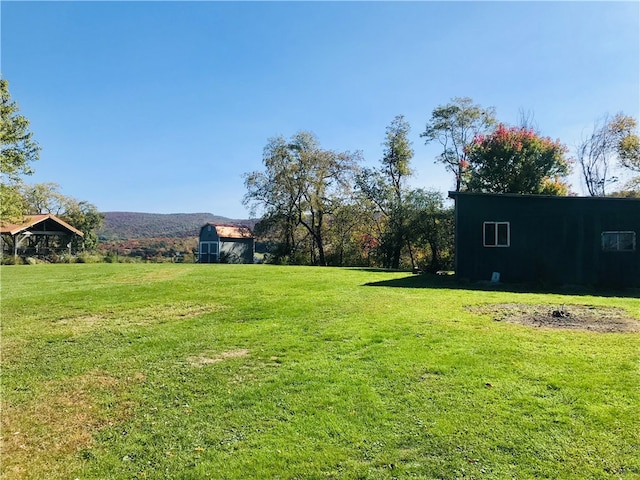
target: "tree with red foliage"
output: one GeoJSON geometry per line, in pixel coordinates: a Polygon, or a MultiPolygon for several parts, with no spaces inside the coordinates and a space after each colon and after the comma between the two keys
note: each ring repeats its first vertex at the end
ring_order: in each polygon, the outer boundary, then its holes
{"type": "Polygon", "coordinates": [[[477,135],[466,149],[468,164],[466,173],[468,177],[468,191],[501,193],[566,195],[570,190],[565,178],[571,171],[571,160],[566,158],[567,148],[557,140],[553,141],[548,137],[542,137],[530,128],[520,127],[510,127],[500,124],[493,133],[486,135],[477,135]]]}

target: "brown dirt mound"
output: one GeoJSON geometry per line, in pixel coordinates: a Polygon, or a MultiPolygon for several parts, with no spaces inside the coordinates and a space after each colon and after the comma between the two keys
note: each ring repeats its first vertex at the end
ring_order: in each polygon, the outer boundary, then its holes
{"type": "Polygon", "coordinates": [[[494,304],[492,305],[475,306],[469,308],[472,312],[492,316],[495,321],[502,321],[537,327],[585,330],[602,333],[629,332],[640,332],[640,321],[621,308],[584,305],[539,305],[517,304],[494,304]]]}

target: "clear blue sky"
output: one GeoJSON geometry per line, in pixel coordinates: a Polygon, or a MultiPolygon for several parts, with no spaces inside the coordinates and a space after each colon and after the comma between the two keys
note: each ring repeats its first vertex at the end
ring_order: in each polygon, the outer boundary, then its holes
{"type": "MultiPolygon", "coordinates": [[[[469,96],[484,107],[495,106],[500,121],[517,124],[520,111],[532,112],[539,131],[573,148],[599,117],[621,111],[638,118],[640,113],[640,3],[636,2],[168,2],[17,2],[1,1],[1,70],[43,150],[30,182],[58,182],[64,194],[94,203],[102,211],[133,211],[162,213],[207,212],[239,219],[249,215],[240,202],[245,192],[242,174],[262,168],[262,150],[270,137],[308,130],[316,133],[324,149],[362,151],[368,165],[379,163],[385,129],[395,116],[402,113],[412,126],[414,186],[447,191],[453,187],[453,179],[435,159],[440,145],[425,146],[419,135],[434,108],[457,96],[469,96]]],[[[578,178],[574,175],[574,192],[583,193],[578,178]]]]}

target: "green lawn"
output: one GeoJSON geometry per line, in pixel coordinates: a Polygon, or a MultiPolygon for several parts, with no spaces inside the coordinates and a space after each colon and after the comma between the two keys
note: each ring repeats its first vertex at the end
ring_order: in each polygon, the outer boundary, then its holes
{"type": "Polygon", "coordinates": [[[79,264],[2,267],[2,479],[280,479],[621,478],[640,479],[640,333],[597,333],[533,328],[499,321],[470,311],[467,306],[497,303],[580,304],[621,307],[640,320],[640,298],[518,293],[457,288],[451,280],[367,270],[255,265],[79,264]]]}

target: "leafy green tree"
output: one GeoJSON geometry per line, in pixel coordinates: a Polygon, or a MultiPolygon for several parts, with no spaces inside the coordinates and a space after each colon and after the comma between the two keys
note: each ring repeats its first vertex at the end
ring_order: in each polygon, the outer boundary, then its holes
{"type": "MultiPolygon", "coordinates": [[[[614,118],[610,124],[615,140],[615,147],[619,162],[621,166],[630,170],[635,173],[640,174],[640,137],[637,132],[637,122],[635,118],[619,113],[614,118]]],[[[637,175],[626,184],[626,189],[630,191],[636,191],[640,190],[640,175],[637,175]]]]}
{"type": "Polygon", "coordinates": [[[618,164],[633,171],[640,172],[640,140],[636,131],[636,120],[632,117],[619,113],[612,118],[606,116],[600,121],[596,123],[590,136],[582,140],[576,150],[576,159],[580,167],[584,181],[590,196],[604,196],[606,192],[606,187],[618,181],[617,177],[611,174],[613,167],[618,164]]]}
{"type": "Polygon", "coordinates": [[[0,183],[0,222],[6,222],[10,223],[15,222],[19,222],[22,218],[25,209],[24,200],[20,193],[19,186],[20,185],[0,183]]]}
{"type": "Polygon", "coordinates": [[[456,181],[456,191],[460,191],[464,185],[465,166],[468,162],[466,149],[475,136],[485,133],[496,124],[495,111],[493,107],[485,109],[474,103],[472,99],[467,97],[454,97],[451,102],[443,106],[439,106],[434,109],[425,130],[420,136],[425,138],[426,145],[435,140],[442,145],[443,151],[435,160],[444,164],[447,170],[454,174],[456,181]]]}
{"type": "Polygon", "coordinates": [[[408,138],[410,127],[404,116],[400,115],[395,117],[386,130],[383,155],[380,168],[366,169],[358,176],[356,183],[362,195],[377,208],[376,214],[385,220],[378,236],[378,248],[383,252],[384,266],[388,268],[399,268],[403,248],[408,245],[406,239],[406,212],[404,202],[407,190],[406,183],[408,179],[412,174],[410,163],[414,153],[408,138]]]}
{"type": "Polygon", "coordinates": [[[453,253],[453,235],[454,230],[453,219],[453,209],[444,207],[444,198],[440,192],[421,189],[416,189],[409,192],[406,198],[406,205],[408,213],[408,223],[407,236],[412,244],[424,246],[420,250],[426,250],[425,260],[417,263],[424,264],[424,268],[428,271],[434,272],[452,267],[453,253]]]}
{"type": "Polygon", "coordinates": [[[58,216],[63,212],[68,198],[60,193],[60,187],[57,183],[51,182],[46,183],[26,184],[22,184],[20,188],[25,204],[25,214],[33,214],[50,213],[58,216]]]}
{"type": "Polygon", "coordinates": [[[541,137],[531,129],[516,127],[508,128],[501,123],[492,134],[486,135],[477,135],[466,149],[469,173],[468,190],[480,192],[532,194],[566,195],[569,188],[564,179],[570,173],[570,161],[565,156],[567,149],[558,141],[553,141],[547,137],[541,137]]]}
{"type": "Polygon", "coordinates": [[[21,218],[23,211],[23,206],[19,191],[20,184],[22,176],[33,174],[30,164],[34,161],[38,160],[40,148],[29,129],[29,120],[19,113],[18,104],[10,98],[7,79],[0,79],[0,211],[0,221],[17,221],[21,218]]]}
{"type": "Polygon", "coordinates": [[[312,253],[318,252],[318,257],[312,259],[313,263],[327,266],[325,238],[326,230],[331,225],[326,223],[327,218],[331,217],[335,218],[335,214],[349,197],[352,176],[355,171],[359,157],[348,153],[337,153],[325,150],[320,150],[302,157],[300,162],[307,168],[309,181],[306,188],[301,189],[303,201],[298,203],[298,217],[300,222],[308,232],[312,240],[312,253]]]}
{"type": "Polygon", "coordinates": [[[299,132],[287,141],[284,137],[271,138],[264,150],[263,161],[266,170],[252,172],[245,175],[245,185],[247,192],[243,200],[254,215],[258,208],[263,211],[262,226],[280,232],[279,256],[295,258],[299,247],[308,241],[309,262],[327,266],[325,236],[327,229],[327,219],[344,201],[352,184],[351,180],[361,156],[357,153],[338,153],[321,148],[315,135],[309,132],[299,132]],[[299,226],[304,230],[304,236],[300,239],[299,226]]]}
{"type": "Polygon", "coordinates": [[[35,214],[50,213],[59,217],[77,229],[83,232],[83,239],[73,238],[73,250],[78,250],[83,247],[90,250],[94,250],[98,243],[97,232],[103,224],[103,216],[94,205],[85,201],[79,201],[72,197],[64,195],[59,191],[59,185],[53,182],[30,185],[26,184],[21,185],[20,192],[24,207],[24,214],[35,214]]]}
{"type": "Polygon", "coordinates": [[[0,95],[1,99],[0,110],[0,142],[1,146],[0,155],[0,162],[2,177],[15,181],[19,180],[22,175],[29,175],[33,173],[29,163],[38,160],[40,148],[33,138],[33,134],[29,130],[29,120],[19,113],[18,104],[12,100],[8,88],[8,81],[0,78],[0,95]]]}
{"type": "Polygon", "coordinates": [[[243,199],[243,203],[250,208],[251,214],[255,216],[257,209],[262,209],[262,218],[256,229],[264,235],[268,232],[277,232],[278,251],[274,253],[279,259],[293,255],[297,249],[296,234],[297,223],[296,204],[301,196],[297,185],[294,180],[295,170],[289,162],[289,153],[286,138],[279,136],[270,139],[263,152],[264,171],[255,171],[244,175],[247,192],[243,199]]]}
{"type": "Polygon", "coordinates": [[[328,222],[329,228],[326,237],[327,242],[331,247],[328,260],[329,264],[339,266],[356,265],[360,265],[364,266],[368,265],[362,250],[359,245],[358,239],[362,232],[363,226],[367,225],[367,212],[359,202],[355,201],[347,201],[335,208],[328,222]]]}
{"type": "Polygon", "coordinates": [[[81,246],[89,250],[94,250],[98,244],[97,232],[101,227],[103,223],[104,217],[93,204],[85,201],[77,201],[68,196],[61,218],[74,227],[83,232],[84,235],[82,239],[74,237],[73,242],[76,242],[75,249],[80,249],[81,246]]]}

